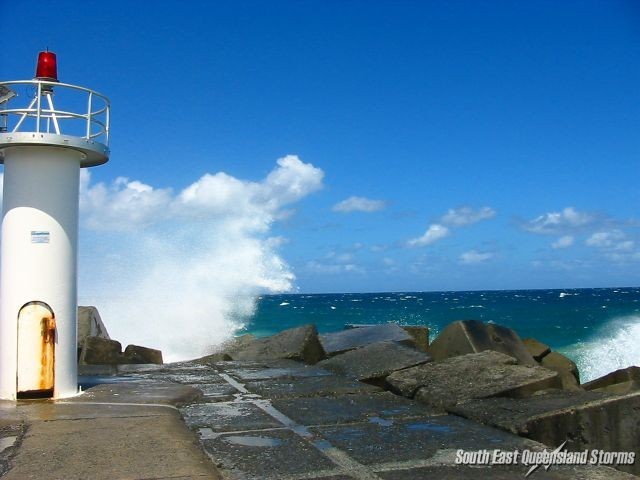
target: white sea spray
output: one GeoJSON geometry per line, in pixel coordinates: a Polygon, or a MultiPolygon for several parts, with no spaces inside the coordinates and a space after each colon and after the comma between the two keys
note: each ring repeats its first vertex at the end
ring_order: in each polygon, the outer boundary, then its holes
{"type": "Polygon", "coordinates": [[[619,369],[631,366],[640,366],[640,315],[631,315],[613,319],[601,326],[593,336],[586,341],[573,344],[559,350],[574,360],[580,372],[582,382],[589,381],[619,369]]]}

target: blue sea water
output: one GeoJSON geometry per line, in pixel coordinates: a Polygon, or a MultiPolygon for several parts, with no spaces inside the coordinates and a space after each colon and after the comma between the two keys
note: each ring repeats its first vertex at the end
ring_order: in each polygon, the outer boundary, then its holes
{"type": "Polygon", "coordinates": [[[343,330],[346,324],[375,324],[393,322],[403,325],[424,325],[429,327],[431,340],[449,323],[456,320],[473,319],[500,324],[514,329],[522,338],[533,337],[573,359],[578,364],[583,382],[619,368],[640,364],[640,287],[591,289],[436,292],[309,294],[268,295],[259,298],[256,311],[242,333],[252,333],[258,336],[270,335],[286,329],[314,322],[321,333],[343,330]]]}

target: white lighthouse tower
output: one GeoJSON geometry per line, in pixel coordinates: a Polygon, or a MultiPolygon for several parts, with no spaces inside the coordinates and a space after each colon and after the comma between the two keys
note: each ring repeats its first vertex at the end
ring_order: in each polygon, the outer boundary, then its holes
{"type": "Polygon", "coordinates": [[[39,53],[36,76],[33,80],[0,82],[0,163],[4,163],[4,182],[0,255],[0,398],[13,400],[21,398],[60,398],[77,394],[77,259],[80,168],[103,164],[108,161],[109,99],[89,89],[58,82],[55,53],[46,51],[39,53]]]}

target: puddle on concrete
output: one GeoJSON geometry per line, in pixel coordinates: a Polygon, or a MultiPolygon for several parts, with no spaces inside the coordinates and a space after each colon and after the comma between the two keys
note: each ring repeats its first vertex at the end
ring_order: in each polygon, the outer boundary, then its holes
{"type": "Polygon", "coordinates": [[[220,433],[214,432],[211,428],[205,427],[206,428],[202,428],[198,429],[198,432],[202,440],[211,439],[212,439],[216,438],[220,436],[220,433]]]}
{"type": "Polygon", "coordinates": [[[440,433],[451,433],[454,431],[451,427],[443,425],[439,425],[430,423],[413,423],[409,424],[404,427],[408,430],[417,431],[421,431],[425,430],[432,431],[440,433]]]}
{"type": "Polygon", "coordinates": [[[222,403],[199,405],[198,404],[190,408],[186,409],[189,414],[202,415],[214,415],[218,417],[248,417],[254,414],[251,404],[243,403],[232,403],[222,403]]]}
{"type": "Polygon", "coordinates": [[[253,447],[276,447],[282,445],[282,440],[277,438],[266,437],[260,436],[243,436],[233,435],[231,436],[226,436],[221,439],[226,442],[237,445],[253,447]]]}
{"type": "Polygon", "coordinates": [[[0,453],[2,452],[8,448],[14,446],[15,442],[16,442],[17,438],[16,436],[12,436],[8,437],[0,438],[0,453]]]}
{"type": "Polygon", "coordinates": [[[373,423],[384,427],[387,427],[392,426],[394,422],[391,420],[386,419],[379,417],[373,417],[369,418],[369,423],[373,423]]]}
{"type": "Polygon", "coordinates": [[[326,451],[330,449],[334,448],[332,444],[326,440],[322,439],[321,440],[317,440],[313,442],[314,446],[321,451],[326,451]]]}
{"type": "Polygon", "coordinates": [[[81,389],[85,390],[98,385],[105,384],[113,384],[130,382],[135,381],[140,382],[139,378],[132,377],[118,376],[86,375],[78,375],[78,384],[81,389]]]}

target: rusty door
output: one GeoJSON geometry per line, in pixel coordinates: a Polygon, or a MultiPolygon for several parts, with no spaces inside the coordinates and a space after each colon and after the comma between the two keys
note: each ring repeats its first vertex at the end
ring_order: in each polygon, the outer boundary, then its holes
{"type": "Polygon", "coordinates": [[[49,306],[42,302],[30,302],[21,308],[18,317],[18,354],[17,387],[18,396],[52,396],[54,387],[55,337],[55,331],[56,327],[54,314],[49,306]]]}

